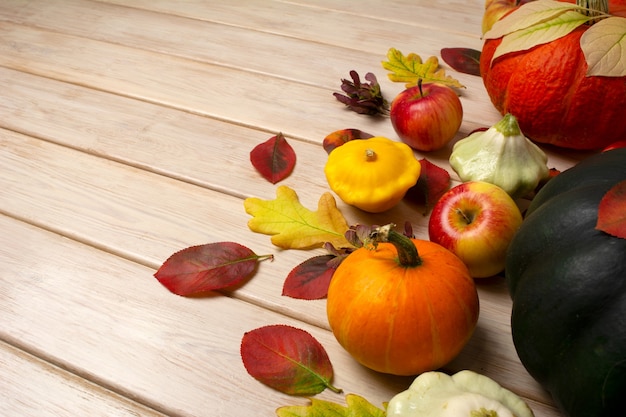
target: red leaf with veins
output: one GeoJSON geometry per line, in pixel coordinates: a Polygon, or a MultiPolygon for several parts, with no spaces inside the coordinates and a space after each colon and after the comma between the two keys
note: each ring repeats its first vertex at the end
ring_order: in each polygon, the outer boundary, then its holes
{"type": "Polygon", "coordinates": [[[308,259],[303,262],[290,271],[284,283],[282,295],[298,299],[311,300],[322,299],[326,297],[331,278],[335,270],[335,268],[329,266],[329,262],[337,257],[334,255],[319,255],[308,259]]]}
{"type": "Polygon", "coordinates": [[[272,257],[272,255],[259,256],[248,248],[237,243],[229,242],[220,242],[203,245],[189,247],[174,254],[164,263],[154,275],[168,290],[177,295],[185,296],[234,286],[250,276],[255,271],[258,261],[272,257]]]}
{"type": "Polygon", "coordinates": [[[263,177],[274,184],[284,179],[290,175],[296,163],[296,155],[294,150],[281,133],[277,135],[258,145],[250,152],[250,160],[252,164],[263,177]]]}
{"type": "Polygon", "coordinates": [[[335,131],[326,136],[323,141],[323,147],[328,154],[337,147],[341,146],[347,142],[352,140],[363,139],[368,139],[374,136],[358,129],[347,128],[335,131]]]}
{"type": "Polygon", "coordinates": [[[434,164],[424,158],[419,161],[421,165],[421,172],[417,182],[407,193],[407,198],[418,203],[426,205],[426,210],[429,211],[435,204],[438,200],[450,187],[451,182],[449,173],[444,169],[434,164]]]}
{"type": "Polygon", "coordinates": [[[480,71],[479,64],[481,52],[475,49],[456,47],[458,48],[445,48],[441,49],[441,57],[450,67],[459,72],[473,75],[480,76],[480,71]]]}
{"type": "Polygon", "coordinates": [[[598,213],[598,219],[596,229],[603,231],[613,236],[626,239],[626,180],[618,183],[614,186],[605,194],[600,203],[598,213]]]}
{"type": "Polygon", "coordinates": [[[281,392],[292,395],[313,396],[328,388],[336,392],[341,392],[330,384],[333,374],[333,369],[329,358],[323,347],[312,335],[305,331],[297,328],[285,325],[269,325],[245,333],[242,339],[240,351],[245,368],[251,376],[264,384],[281,392]]]}

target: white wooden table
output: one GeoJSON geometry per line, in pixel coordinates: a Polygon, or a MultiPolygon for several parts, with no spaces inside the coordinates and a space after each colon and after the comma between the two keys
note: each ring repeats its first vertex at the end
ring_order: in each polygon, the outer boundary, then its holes
{"type": "MultiPolygon", "coordinates": [[[[335,370],[334,385],[379,405],[407,387],[412,379],[381,375],[359,366],[337,343],[327,327],[324,301],[303,301],[281,296],[283,281],[292,268],[318,251],[278,251],[266,236],[250,232],[242,202],[247,196],[274,199],[276,186],[262,179],[248,162],[251,148],[281,131],[298,154],[295,172],[281,184],[294,188],[305,206],[315,209],[320,195],[329,190],[322,171],[327,156],[320,144],[327,133],[349,127],[397,139],[388,120],[370,118],[345,110],[332,96],[351,69],[376,73],[387,98],[392,99],[404,86],[390,82],[380,64],[390,47],[428,57],[447,47],[481,48],[480,27],[483,9],[482,0],[357,0],[228,0],[3,0],[0,4],[0,328],[0,416],[271,416],[279,406],[308,403],[305,398],[291,397],[268,388],[246,374],[238,349],[244,332],[269,324],[290,324],[310,332],[327,349],[335,370]],[[259,253],[275,253],[275,262],[261,264],[256,276],[237,289],[206,297],[183,298],[169,293],[152,275],[169,255],[188,246],[227,240],[242,243],[259,253]]],[[[479,284],[482,307],[478,328],[466,349],[445,370],[471,369],[486,374],[527,399],[538,417],[558,416],[549,398],[520,365],[511,342],[509,323],[510,301],[501,279],[479,284]]],[[[499,119],[478,77],[447,70],[468,87],[461,93],[465,116],[457,140],[479,126],[489,126],[499,119]]],[[[411,222],[418,236],[426,236],[427,217],[405,202],[385,214],[368,215],[337,201],[349,223],[411,222]]],[[[550,154],[550,165],[562,169],[576,161],[577,156],[550,154]]],[[[449,148],[423,156],[446,168],[449,148]]],[[[318,398],[342,402],[343,395],[325,391],[318,398]]]]}

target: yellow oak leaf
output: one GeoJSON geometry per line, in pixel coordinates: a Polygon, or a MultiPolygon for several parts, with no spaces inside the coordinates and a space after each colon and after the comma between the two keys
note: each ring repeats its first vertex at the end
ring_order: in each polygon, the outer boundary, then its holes
{"type": "Polygon", "coordinates": [[[420,79],[424,82],[437,82],[451,87],[460,88],[466,88],[459,81],[445,74],[445,70],[440,67],[438,58],[434,56],[429,57],[425,62],[418,54],[410,53],[405,56],[398,50],[394,48],[390,48],[387,54],[388,61],[382,61],[382,67],[389,71],[388,78],[394,82],[404,82],[407,88],[417,85],[420,79]]]}
{"type": "Polygon", "coordinates": [[[346,219],[337,207],[334,197],[328,192],[323,194],[319,199],[317,211],[311,211],[301,204],[295,191],[287,186],[279,186],[276,191],[276,200],[262,200],[258,198],[248,198],[244,200],[245,211],[254,217],[248,221],[248,227],[254,232],[271,235],[271,242],[278,247],[285,249],[308,249],[316,247],[322,247],[327,241],[337,248],[353,246],[345,239],[345,233],[349,228],[346,219]]]}
{"type": "Polygon", "coordinates": [[[361,396],[354,394],[348,394],[346,397],[346,406],[329,401],[314,398],[310,398],[311,405],[299,406],[286,406],[278,408],[276,411],[277,417],[315,417],[324,416],[347,417],[385,417],[386,411],[375,406],[361,396]]]}

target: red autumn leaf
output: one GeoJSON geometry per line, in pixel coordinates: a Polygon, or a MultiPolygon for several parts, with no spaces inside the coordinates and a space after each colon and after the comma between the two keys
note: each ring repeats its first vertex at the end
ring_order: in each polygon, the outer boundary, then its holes
{"type": "Polygon", "coordinates": [[[471,131],[468,136],[474,133],[479,132],[483,132],[488,130],[489,128],[484,126],[483,127],[479,127],[471,131]]]}
{"type": "Polygon", "coordinates": [[[407,198],[418,203],[426,205],[427,211],[430,210],[439,199],[450,187],[450,176],[448,171],[432,163],[425,159],[420,159],[421,169],[420,177],[417,182],[407,193],[407,198]]]}
{"type": "Polygon", "coordinates": [[[480,76],[480,71],[479,64],[481,52],[480,51],[468,48],[444,48],[440,50],[442,58],[450,67],[459,72],[473,75],[480,76]]]}
{"type": "Polygon", "coordinates": [[[237,243],[229,242],[218,242],[209,244],[189,247],[174,254],[164,263],[154,275],[168,290],[175,294],[183,296],[220,289],[236,285],[251,275],[256,268],[258,262],[263,259],[272,258],[272,255],[259,256],[248,248],[237,243]]]}
{"type": "Polygon", "coordinates": [[[245,333],[242,339],[240,352],[245,367],[249,374],[262,383],[285,394],[311,396],[317,394],[328,388],[336,392],[342,391],[329,384],[334,374],[329,357],[321,344],[308,332],[291,326],[283,325],[269,325],[245,333]]]}
{"type": "Polygon", "coordinates": [[[374,136],[370,134],[357,129],[348,128],[333,132],[326,136],[323,141],[323,147],[328,154],[334,149],[344,144],[349,141],[359,139],[368,139],[374,136]]]}
{"type": "Polygon", "coordinates": [[[603,231],[616,237],[626,239],[626,180],[618,183],[614,186],[605,194],[600,203],[598,213],[598,219],[596,229],[603,231]]]}
{"type": "Polygon", "coordinates": [[[326,297],[329,284],[333,274],[336,268],[329,266],[329,262],[335,259],[335,255],[319,255],[308,259],[303,262],[290,271],[284,283],[282,295],[298,299],[311,300],[322,299],[326,297]]]}
{"type": "Polygon", "coordinates": [[[250,152],[250,159],[252,164],[263,177],[274,184],[284,179],[290,175],[296,163],[296,155],[294,150],[281,133],[277,135],[258,145],[250,152]]]}

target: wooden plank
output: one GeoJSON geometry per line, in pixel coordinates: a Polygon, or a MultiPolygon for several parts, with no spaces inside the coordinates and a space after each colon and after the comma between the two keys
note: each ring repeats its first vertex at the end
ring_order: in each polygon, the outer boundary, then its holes
{"type": "MultiPolygon", "coordinates": [[[[287,396],[262,385],[247,374],[240,357],[240,342],[245,332],[265,325],[280,324],[292,325],[310,332],[326,349],[337,372],[334,383],[348,392],[359,393],[380,404],[408,385],[409,379],[373,374],[355,363],[339,346],[330,332],[234,299],[219,295],[191,298],[178,297],[168,292],[152,278],[153,270],[0,215],[0,259],[0,307],[3,313],[0,323],[0,339],[46,354],[46,359],[106,388],[172,416],[271,416],[280,405],[305,403],[306,399],[287,396]]],[[[319,397],[342,402],[343,395],[325,392],[319,397]]],[[[107,415],[104,408],[101,413],[74,415],[107,415]]],[[[33,387],[31,395],[38,394],[33,387]]]]}
{"type": "Polygon", "coordinates": [[[165,415],[105,389],[5,343],[0,342],[0,408],[0,415],[5,416],[69,417],[84,416],[157,417],[165,415]]]}
{"type": "MultiPolygon", "coordinates": [[[[332,45],[309,40],[239,27],[221,23],[84,0],[50,0],[44,1],[14,0],[0,4],[0,19],[53,31],[152,51],[233,68],[239,68],[335,90],[339,89],[339,80],[348,76],[349,69],[354,69],[363,74],[372,71],[379,74],[382,82],[387,78],[380,63],[390,46],[368,50],[353,49],[349,44],[332,45]],[[254,52],[250,53],[250,45],[254,45],[254,52]]],[[[466,37],[451,35],[448,41],[429,31],[416,32],[414,28],[399,25],[398,30],[412,33],[410,45],[394,43],[395,47],[415,48],[419,44],[419,52],[425,54],[436,54],[445,41],[463,45],[466,37]]],[[[463,76],[463,81],[470,88],[480,88],[482,82],[476,77],[463,76]]],[[[366,24],[372,26],[379,22],[374,21],[366,24]]]]}
{"type": "Polygon", "coordinates": [[[365,0],[357,2],[339,2],[332,0],[278,0],[293,4],[297,4],[303,7],[317,8],[350,15],[356,18],[368,18],[391,23],[397,26],[405,25],[414,27],[414,31],[419,30],[426,32],[446,33],[446,35],[461,34],[470,38],[476,38],[480,32],[484,2],[479,0],[461,1],[456,0],[448,1],[437,1],[437,8],[433,7],[432,1],[420,0],[415,1],[401,0],[386,1],[384,5],[376,0],[365,0]]]}
{"type": "MultiPolygon", "coordinates": [[[[258,144],[270,138],[273,134],[148,103],[88,89],[83,87],[51,80],[11,70],[0,68],[0,89],[9,100],[0,101],[0,124],[9,129],[121,162],[215,190],[240,196],[274,196],[276,186],[262,179],[249,162],[249,152],[258,144]]],[[[292,176],[282,183],[294,185],[308,178],[321,178],[326,154],[321,146],[287,137],[297,153],[299,161],[292,176]]],[[[321,181],[312,182],[306,193],[311,196],[320,195],[328,189],[321,181]]]]}
{"type": "MultiPolygon", "coordinates": [[[[358,124],[361,129],[376,135],[396,137],[390,123],[384,123],[387,119],[366,118],[344,110],[332,95],[333,90],[306,85],[261,74],[199,62],[128,47],[30,28],[0,21],[0,65],[17,70],[110,92],[239,124],[256,127],[271,132],[281,131],[288,135],[320,142],[329,132],[358,124]],[[298,117],[284,117],[292,112],[296,106],[298,117]],[[324,121],[332,120],[332,127],[324,121]]],[[[475,89],[463,94],[461,102],[472,101],[474,105],[464,105],[464,122],[484,125],[497,121],[499,116],[486,97],[475,89]]],[[[471,125],[464,124],[457,137],[463,137],[471,131],[471,125]]],[[[389,93],[390,98],[403,89],[397,84],[389,93]]],[[[347,76],[351,66],[345,68],[335,79],[347,76]]],[[[375,65],[380,65],[380,58],[375,65]]]]}
{"type": "Polygon", "coordinates": [[[239,0],[228,2],[208,2],[200,0],[186,1],[183,8],[170,0],[103,0],[111,3],[161,12],[169,14],[230,24],[254,30],[260,30],[333,44],[342,44],[368,49],[382,41],[387,43],[386,48],[390,47],[389,42],[403,42],[402,36],[406,34],[399,26],[411,27],[413,35],[421,30],[431,30],[441,33],[461,33],[466,36],[474,35],[477,40],[480,36],[480,24],[484,2],[477,0],[472,0],[461,4],[457,2],[443,9],[438,4],[436,8],[428,1],[344,2],[310,2],[246,0],[239,0]],[[319,25],[328,28],[323,33],[319,33],[319,25]]]}
{"type": "MultiPolygon", "coordinates": [[[[330,128],[319,120],[327,120],[329,114],[334,114],[334,123],[341,127],[350,126],[354,121],[354,115],[341,111],[329,90],[300,84],[258,74],[206,64],[184,59],[96,41],[33,29],[4,22],[0,24],[0,65],[22,71],[94,88],[239,124],[254,126],[269,132],[282,131],[286,134],[321,141],[330,128]],[[305,109],[299,118],[283,117],[291,112],[295,97],[302,98],[298,105],[305,109]],[[256,86],[251,91],[250,85],[256,86]]],[[[380,126],[371,119],[362,119],[364,130],[369,128],[391,133],[389,125],[380,126]]]]}
{"type": "MultiPolygon", "coordinates": [[[[263,264],[254,278],[230,294],[236,297],[326,329],[325,301],[306,302],[306,310],[302,301],[280,296],[283,281],[290,269],[312,254],[299,251],[280,252],[270,246],[268,238],[250,232],[244,226],[248,218],[237,198],[217,197],[215,192],[77,152],[73,150],[5,131],[2,136],[0,165],[8,167],[0,183],[0,195],[5,213],[142,263],[154,269],[172,253],[187,246],[221,240],[234,240],[248,245],[258,253],[275,253],[276,259],[272,264],[263,264]]],[[[511,305],[502,281],[480,287],[482,313],[478,330],[465,351],[451,369],[471,368],[510,382],[512,388],[533,399],[547,401],[545,395],[522,367],[510,343],[509,311],[511,305]]],[[[152,286],[159,287],[153,279],[149,279],[152,286]]]]}

